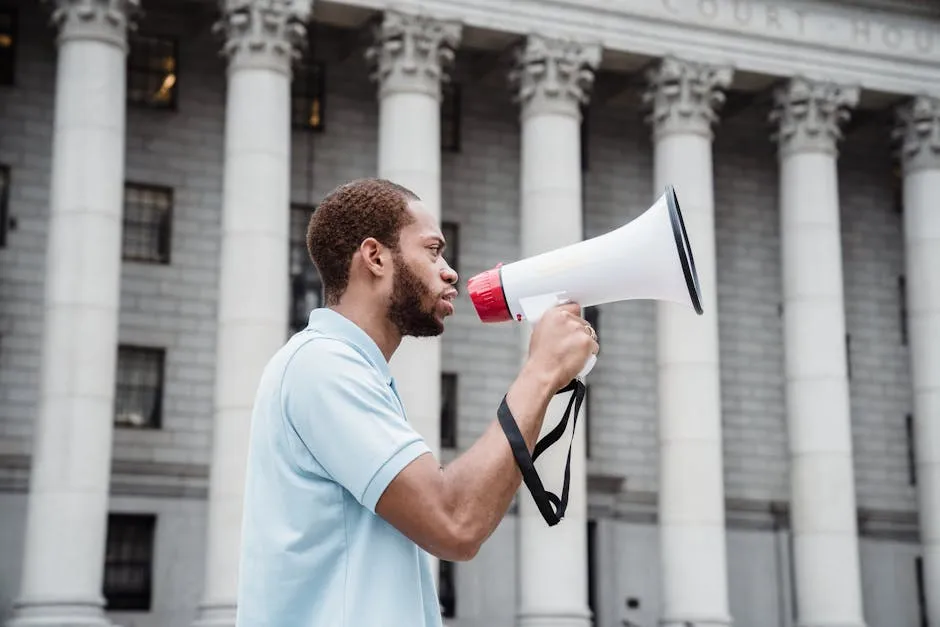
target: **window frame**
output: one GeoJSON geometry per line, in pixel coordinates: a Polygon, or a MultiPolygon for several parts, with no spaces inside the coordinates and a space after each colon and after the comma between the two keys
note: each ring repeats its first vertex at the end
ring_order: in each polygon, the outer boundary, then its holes
{"type": "Polygon", "coordinates": [[[290,122],[292,130],[313,133],[323,133],[326,129],[326,66],[325,62],[314,59],[307,54],[294,65],[291,84],[290,97],[290,122]],[[313,102],[318,102],[318,124],[312,125],[308,123],[310,118],[309,112],[313,102]],[[308,114],[302,122],[297,113],[298,102],[302,102],[308,114]]]}
{"type": "Polygon", "coordinates": [[[444,449],[456,449],[458,445],[459,387],[459,373],[444,370],[441,374],[441,404],[439,420],[440,446],[444,449]]]}
{"type": "Polygon", "coordinates": [[[154,572],[157,516],[153,514],[112,512],[108,515],[107,532],[102,583],[102,593],[107,611],[150,611],[153,603],[154,572]],[[143,574],[142,590],[137,592],[126,592],[109,585],[115,569],[126,568],[140,568],[143,574]],[[138,549],[143,548],[144,558],[133,558],[115,557],[112,551],[122,554],[127,552],[127,546],[120,544],[120,540],[126,540],[129,538],[131,552],[136,554],[138,549]],[[142,545],[134,545],[133,541],[141,538],[133,536],[137,533],[143,533],[142,545]],[[119,536],[119,532],[123,532],[124,536],[119,536]]]}
{"type": "Polygon", "coordinates": [[[12,183],[12,169],[10,165],[4,163],[0,165],[0,176],[3,180],[3,184],[0,187],[0,249],[6,248],[9,243],[9,233],[11,223],[9,209],[10,190],[12,183]]]}
{"type": "Polygon", "coordinates": [[[288,325],[290,334],[298,332],[307,326],[310,309],[305,307],[305,314],[300,317],[299,297],[307,294],[306,279],[313,279],[309,287],[319,287],[318,308],[325,305],[325,297],[323,284],[316,267],[310,259],[306,244],[306,228],[310,217],[317,209],[318,205],[305,203],[291,203],[289,208],[290,214],[290,230],[288,246],[289,298],[288,325]],[[294,222],[294,215],[303,212],[308,215],[303,222],[303,230],[295,233],[294,222]],[[303,266],[299,272],[294,272],[294,257],[298,253],[303,259],[303,266]]]}
{"type": "Polygon", "coordinates": [[[440,115],[441,119],[440,130],[441,135],[440,140],[442,151],[446,153],[460,153],[462,149],[462,85],[458,82],[448,81],[441,84],[441,100],[440,115]]]}
{"type": "Polygon", "coordinates": [[[172,187],[163,185],[136,181],[125,181],[122,208],[122,260],[126,262],[154,265],[170,265],[172,261],[173,229],[175,210],[175,191],[172,187]],[[168,208],[163,222],[129,222],[129,194],[132,190],[138,192],[146,193],[150,192],[167,196],[168,208]],[[149,225],[151,229],[157,229],[162,232],[156,233],[157,247],[157,256],[145,256],[129,253],[127,247],[128,241],[127,237],[131,228],[142,224],[149,225]]]}
{"type": "MultiPolygon", "coordinates": [[[[126,100],[129,107],[142,110],[177,112],[179,107],[180,67],[180,41],[178,37],[157,32],[145,31],[139,31],[128,34],[128,50],[126,62],[126,100]],[[175,77],[174,82],[170,90],[170,99],[165,103],[157,103],[153,101],[152,97],[145,100],[135,98],[132,88],[132,77],[142,74],[148,77],[152,75],[159,76],[160,72],[152,67],[146,62],[142,62],[138,65],[134,54],[135,46],[139,46],[145,40],[153,40],[168,44],[172,52],[173,67],[172,71],[164,70],[164,81],[167,74],[172,73],[175,77]]],[[[150,61],[151,57],[147,55],[146,60],[150,61]]]]}
{"type": "MultiPolygon", "coordinates": [[[[146,346],[124,343],[120,343],[118,347],[117,364],[117,374],[115,382],[113,417],[115,428],[153,431],[162,429],[164,416],[164,406],[166,387],[166,362],[167,350],[161,347],[146,346]],[[138,425],[126,420],[118,419],[123,414],[120,410],[124,408],[122,401],[122,392],[121,373],[126,367],[122,368],[121,363],[122,354],[132,353],[148,356],[156,356],[157,365],[154,403],[149,416],[144,416],[144,422],[138,425]]],[[[127,394],[140,395],[138,388],[134,388],[133,392],[127,394]]],[[[124,390],[131,386],[123,386],[124,390]]]]}

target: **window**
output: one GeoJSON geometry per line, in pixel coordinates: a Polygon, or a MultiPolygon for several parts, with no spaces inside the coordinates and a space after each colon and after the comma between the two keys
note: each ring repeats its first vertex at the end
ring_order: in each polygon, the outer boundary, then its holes
{"type": "Polygon", "coordinates": [[[0,11],[0,85],[13,85],[15,74],[15,53],[17,38],[17,26],[18,16],[15,9],[5,8],[0,11]]]}
{"type": "Polygon", "coordinates": [[[898,277],[898,290],[900,326],[901,342],[902,346],[908,346],[908,317],[907,302],[906,277],[902,275],[898,277]]]}
{"type": "Polygon", "coordinates": [[[460,84],[446,83],[442,85],[441,122],[441,147],[446,152],[459,152],[461,148],[461,103],[462,97],[460,84]]]}
{"type": "Polygon", "coordinates": [[[915,444],[914,419],[912,414],[907,414],[905,418],[906,439],[907,447],[907,456],[909,475],[909,485],[916,485],[917,481],[916,471],[917,467],[915,444]]]}
{"type": "Polygon", "coordinates": [[[160,428],[162,421],[162,404],[165,354],[163,349],[128,346],[121,345],[118,350],[117,383],[115,406],[115,421],[119,426],[141,428],[160,428]]]}
{"type": "Polygon", "coordinates": [[[600,309],[597,305],[584,308],[584,312],[583,314],[585,319],[594,329],[598,336],[600,336],[600,309]]]}
{"type": "Polygon", "coordinates": [[[598,607],[597,590],[597,522],[594,520],[587,520],[587,562],[588,596],[588,606],[596,621],[598,607]]]}
{"type": "Polygon", "coordinates": [[[305,59],[295,65],[291,87],[291,114],[292,126],[296,129],[314,131],[322,131],[324,127],[325,72],[323,63],[305,59]]]}
{"type": "MultiPolygon", "coordinates": [[[[592,453],[591,440],[591,419],[592,405],[590,396],[591,392],[590,384],[585,383],[585,395],[581,413],[579,420],[584,433],[585,451],[586,458],[590,458],[592,453]]],[[[584,318],[595,330],[600,338],[600,310],[598,306],[590,306],[584,308],[584,318]]]]}
{"type": "Polygon", "coordinates": [[[459,229],[459,224],[451,221],[443,221],[441,227],[441,231],[446,243],[443,255],[449,266],[459,273],[459,246],[460,242],[459,229]]]}
{"type": "Polygon", "coordinates": [[[580,427],[584,433],[585,451],[586,458],[591,459],[591,412],[592,408],[590,398],[591,386],[585,382],[585,394],[581,412],[578,418],[580,427]]]}
{"type": "Polygon", "coordinates": [[[589,135],[590,131],[589,118],[589,107],[581,105],[580,110],[581,114],[580,135],[579,133],[580,144],[580,149],[581,169],[583,173],[589,171],[589,135]]]}
{"type": "Polygon", "coordinates": [[[176,39],[144,34],[132,34],[129,38],[129,51],[127,63],[127,96],[130,104],[147,108],[175,110],[177,105],[178,83],[178,45],[176,39]]]}
{"type": "Polygon", "coordinates": [[[123,238],[123,259],[130,261],[149,263],[166,264],[170,263],[170,248],[173,199],[173,190],[165,187],[132,183],[126,183],[124,197],[123,238]]]}
{"type": "Polygon", "coordinates": [[[314,309],[321,307],[323,303],[323,291],[319,274],[308,253],[306,242],[307,225],[315,207],[308,205],[295,204],[291,206],[290,249],[290,275],[291,297],[289,319],[290,333],[296,333],[307,326],[309,314],[314,309]]]}
{"type": "Polygon", "coordinates": [[[147,611],[151,608],[152,592],[152,576],[156,517],[152,515],[122,514],[111,514],[108,518],[107,537],[103,592],[108,610],[130,610],[147,611]]]}
{"type": "Polygon", "coordinates": [[[441,403],[440,428],[441,448],[457,448],[457,405],[458,375],[454,373],[443,373],[441,377],[441,403]]]}
{"type": "Polygon", "coordinates": [[[439,560],[439,602],[443,618],[454,618],[456,615],[456,593],[454,575],[455,566],[452,562],[444,560],[439,560]]]}
{"type": "Polygon", "coordinates": [[[851,351],[851,334],[846,333],[845,338],[845,353],[847,373],[847,379],[851,380],[852,376],[851,351]]]}
{"type": "Polygon", "coordinates": [[[895,165],[892,171],[892,199],[894,212],[898,214],[903,214],[904,207],[903,178],[903,174],[900,165],[895,165]]]}
{"type": "Polygon", "coordinates": [[[923,558],[919,556],[915,558],[915,574],[917,593],[920,624],[921,627],[929,627],[929,623],[927,615],[927,605],[926,588],[924,579],[923,558]]]}
{"type": "Polygon", "coordinates": [[[6,247],[7,243],[8,231],[10,223],[9,214],[9,197],[10,175],[10,168],[6,165],[0,165],[0,248],[6,247]]]}

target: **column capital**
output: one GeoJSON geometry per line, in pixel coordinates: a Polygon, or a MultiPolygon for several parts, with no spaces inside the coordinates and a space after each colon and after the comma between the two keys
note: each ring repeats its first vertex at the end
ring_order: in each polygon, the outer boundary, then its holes
{"type": "Polygon", "coordinates": [[[95,39],[115,45],[127,52],[127,32],[136,28],[136,21],[141,13],[140,0],[43,0],[52,7],[51,16],[52,22],[59,30],[58,43],[73,39],[95,39]]]}
{"type": "Polygon", "coordinates": [[[221,7],[222,17],[215,23],[213,30],[224,35],[225,40],[222,47],[222,53],[229,61],[229,69],[244,67],[265,68],[290,74],[291,63],[300,56],[300,52],[306,43],[306,24],[310,16],[312,0],[222,0],[221,7]]]}
{"type": "Polygon", "coordinates": [[[832,82],[811,80],[799,77],[792,79],[784,86],[776,90],[774,96],[774,105],[768,119],[779,126],[771,138],[778,143],[781,155],[796,152],[825,152],[837,155],[837,142],[842,139],[841,125],[850,118],[850,110],[856,106],[860,91],[857,86],[843,86],[832,82]]]}
{"type": "Polygon", "coordinates": [[[653,127],[655,137],[675,133],[691,133],[712,137],[712,125],[718,121],[717,110],[725,101],[724,91],[729,87],[733,78],[733,69],[726,66],[711,66],[666,56],[658,65],[647,72],[648,87],[643,96],[644,103],[653,107],[646,119],[653,127]]]}
{"type": "Polygon", "coordinates": [[[594,81],[595,73],[601,61],[602,49],[599,44],[576,41],[531,34],[523,45],[516,49],[515,64],[509,75],[510,83],[515,92],[514,101],[521,104],[523,117],[531,114],[552,112],[579,116],[581,106],[587,104],[594,81]]]}
{"type": "Polygon", "coordinates": [[[916,96],[896,108],[897,123],[893,131],[893,138],[897,141],[898,153],[904,172],[908,173],[922,169],[940,169],[940,97],[916,96]]]}
{"type": "Polygon", "coordinates": [[[387,9],[373,31],[374,41],[366,52],[366,59],[372,66],[371,78],[378,84],[380,97],[394,92],[414,92],[427,94],[439,99],[441,82],[449,80],[449,73],[455,57],[455,50],[459,45],[462,35],[462,25],[457,22],[440,20],[427,16],[387,9]]]}

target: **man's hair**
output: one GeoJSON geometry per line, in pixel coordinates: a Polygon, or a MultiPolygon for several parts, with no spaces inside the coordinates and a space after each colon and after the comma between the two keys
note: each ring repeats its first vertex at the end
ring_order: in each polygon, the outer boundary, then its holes
{"type": "Polygon", "coordinates": [[[351,259],[366,238],[372,237],[395,252],[399,250],[400,229],[414,221],[407,210],[409,201],[421,200],[414,192],[389,180],[374,178],[366,178],[351,181],[336,188],[325,197],[311,216],[308,226],[306,239],[309,255],[319,273],[324,289],[326,305],[336,305],[348,286],[351,259]]]}

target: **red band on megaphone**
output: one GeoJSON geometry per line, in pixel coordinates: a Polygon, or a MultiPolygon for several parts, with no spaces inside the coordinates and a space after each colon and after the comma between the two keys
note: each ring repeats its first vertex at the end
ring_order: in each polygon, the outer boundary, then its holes
{"type": "Polygon", "coordinates": [[[481,321],[487,323],[508,321],[512,319],[502,285],[500,267],[501,263],[494,268],[481,273],[468,280],[468,292],[481,321]]]}

